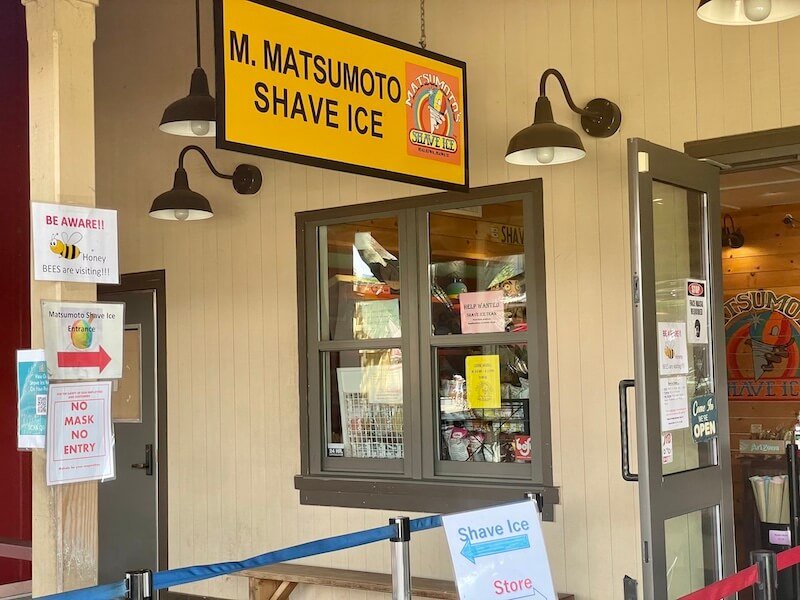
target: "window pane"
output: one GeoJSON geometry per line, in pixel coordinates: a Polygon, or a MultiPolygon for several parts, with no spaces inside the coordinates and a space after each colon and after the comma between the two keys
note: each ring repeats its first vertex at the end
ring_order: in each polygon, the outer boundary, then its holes
{"type": "Polygon", "coordinates": [[[439,392],[438,410],[440,439],[439,454],[441,460],[506,463],[530,463],[532,456],[530,429],[530,393],[528,369],[527,348],[525,344],[513,345],[492,345],[436,349],[436,369],[439,392]]]}
{"type": "Polygon", "coordinates": [[[401,350],[397,348],[374,350],[357,350],[323,353],[328,385],[326,412],[327,420],[327,453],[328,457],[399,459],[403,458],[403,427],[404,423],[401,350]]]}
{"type": "Polygon", "coordinates": [[[430,281],[432,328],[434,334],[481,333],[527,330],[526,311],[526,287],[524,257],[524,225],[522,200],[453,210],[431,212],[429,216],[430,256],[430,281]]]}
{"type": "Polygon", "coordinates": [[[716,401],[712,368],[713,360],[708,279],[708,258],[706,254],[705,219],[705,197],[700,193],[656,181],[653,185],[653,231],[657,321],[659,349],[659,386],[661,413],[662,466],[664,476],[717,464],[716,440],[693,436],[692,406],[714,408],[716,401]],[[698,310],[693,304],[695,289],[707,308],[698,310]]]}
{"type": "Polygon", "coordinates": [[[349,223],[319,227],[321,263],[320,267],[321,339],[336,340],[400,338],[400,266],[398,244],[398,220],[396,216],[349,223]]]}

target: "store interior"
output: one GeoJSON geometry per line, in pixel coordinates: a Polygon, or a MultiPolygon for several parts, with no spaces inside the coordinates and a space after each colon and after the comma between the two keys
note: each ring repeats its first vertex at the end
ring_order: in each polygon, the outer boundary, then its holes
{"type": "MultiPolygon", "coordinates": [[[[482,310],[460,305],[467,292],[487,292],[477,300],[490,303],[500,297],[505,307],[505,323],[489,324],[487,331],[527,331],[523,203],[519,199],[507,202],[431,212],[429,216],[428,267],[432,337],[475,332],[462,331],[461,310],[482,310]]],[[[460,462],[531,463],[531,444],[527,344],[486,344],[475,346],[436,347],[433,358],[438,376],[434,398],[438,396],[439,460],[460,462]],[[466,372],[470,363],[490,354],[499,356],[501,403],[484,406],[467,403],[466,372]]],[[[321,269],[321,291],[328,310],[320,326],[330,340],[399,339],[401,335],[400,310],[400,273],[402,261],[398,249],[398,218],[392,217],[321,227],[320,246],[327,246],[326,268],[321,269]]],[[[350,458],[403,459],[402,354],[399,348],[331,351],[326,366],[330,392],[328,403],[328,457],[350,458]],[[373,367],[374,377],[362,378],[362,369],[373,367]]]]}
{"type": "Polygon", "coordinates": [[[721,173],[721,188],[723,253],[722,257],[726,331],[729,405],[738,562],[747,565],[749,551],[762,547],[784,549],[789,529],[788,489],[784,477],[787,473],[785,444],[794,439],[794,429],[800,410],[800,390],[798,368],[798,344],[800,332],[796,318],[800,304],[793,299],[800,297],[800,162],[786,162],[758,169],[721,173]]]}

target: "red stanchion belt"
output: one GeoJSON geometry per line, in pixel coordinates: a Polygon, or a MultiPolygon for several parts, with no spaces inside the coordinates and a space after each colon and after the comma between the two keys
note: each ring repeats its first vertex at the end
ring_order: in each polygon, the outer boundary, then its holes
{"type": "Polygon", "coordinates": [[[777,570],[781,571],[798,564],[800,564],[800,546],[798,546],[782,552],[776,555],[777,570]]]}
{"type": "MultiPolygon", "coordinates": [[[[678,600],[719,600],[750,587],[759,582],[758,568],[756,564],[751,566],[729,577],[690,594],[683,596],[678,600]]],[[[800,545],[776,555],[777,570],[781,571],[796,565],[800,563],[800,545]]]]}
{"type": "Polygon", "coordinates": [[[758,565],[752,565],[742,571],[693,593],[681,597],[680,600],[721,600],[728,596],[738,592],[744,590],[758,582],[759,578],[758,569],[758,565]]]}

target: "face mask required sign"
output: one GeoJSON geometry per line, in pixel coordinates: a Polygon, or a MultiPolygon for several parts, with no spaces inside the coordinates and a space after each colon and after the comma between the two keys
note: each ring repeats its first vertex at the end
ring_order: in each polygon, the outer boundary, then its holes
{"type": "Polygon", "coordinates": [[[445,189],[463,190],[468,188],[465,63],[271,0],[215,0],[215,18],[217,73],[217,147],[317,166],[445,189]]]}

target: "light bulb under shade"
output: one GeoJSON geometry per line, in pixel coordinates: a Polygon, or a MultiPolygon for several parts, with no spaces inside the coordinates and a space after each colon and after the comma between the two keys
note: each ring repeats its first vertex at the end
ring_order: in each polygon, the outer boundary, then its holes
{"type": "Polygon", "coordinates": [[[559,147],[553,147],[553,158],[549,161],[541,161],[538,149],[526,149],[517,151],[507,155],[505,159],[507,163],[524,166],[541,166],[562,164],[572,162],[579,160],[585,156],[585,151],[580,149],[559,147]]]}
{"type": "MultiPolygon", "coordinates": [[[[744,2],[740,0],[701,0],[696,13],[700,19],[710,23],[721,25],[744,26],[773,23],[800,16],[800,3],[796,0],[771,0],[771,8],[768,15],[761,20],[751,20],[746,14],[744,2]]],[[[756,0],[760,3],[764,0],[756,0]]]]}
{"type": "Polygon", "coordinates": [[[214,216],[209,202],[204,196],[189,189],[186,171],[182,168],[178,168],[175,173],[173,188],[159,195],[153,202],[149,213],[151,217],[162,220],[169,220],[188,221],[208,219],[214,216]]]}
{"type": "Polygon", "coordinates": [[[579,160],[585,156],[585,151],[579,135],[574,131],[551,121],[550,123],[534,123],[519,132],[510,140],[505,159],[509,164],[534,166],[543,165],[555,165],[579,160]],[[541,158],[549,158],[549,150],[542,152],[544,148],[553,149],[552,159],[547,162],[541,160],[541,158]]]}
{"type": "Polygon", "coordinates": [[[751,21],[760,22],[766,19],[770,16],[772,7],[771,0],[744,0],[743,5],[745,16],[751,21]]]}
{"type": "Polygon", "coordinates": [[[201,68],[196,68],[192,75],[189,95],[174,102],[165,109],[159,128],[163,132],[175,135],[194,137],[214,137],[216,133],[216,101],[210,94],[206,74],[201,68]]]}

